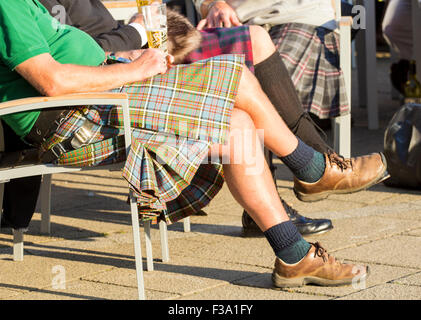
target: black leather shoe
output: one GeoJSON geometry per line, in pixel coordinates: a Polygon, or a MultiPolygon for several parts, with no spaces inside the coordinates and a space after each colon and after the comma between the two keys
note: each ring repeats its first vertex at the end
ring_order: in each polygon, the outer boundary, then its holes
{"type": "MultiPolygon", "coordinates": [[[[282,199],[281,200],[284,208],[290,219],[297,228],[302,235],[320,234],[328,231],[334,228],[330,219],[313,219],[302,216],[294,209],[290,206],[282,199]]],[[[244,209],[242,220],[243,230],[248,236],[255,233],[262,234],[259,228],[252,218],[248,214],[244,209]]]]}

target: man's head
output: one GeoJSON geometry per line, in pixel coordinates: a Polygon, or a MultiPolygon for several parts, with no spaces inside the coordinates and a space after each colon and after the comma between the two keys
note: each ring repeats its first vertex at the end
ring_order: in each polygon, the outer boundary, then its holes
{"type": "Polygon", "coordinates": [[[174,64],[182,63],[185,58],[188,54],[196,49],[200,46],[201,42],[201,33],[192,25],[188,19],[175,11],[167,8],[168,41],[168,50],[170,54],[174,56],[175,59],[174,64]]]}

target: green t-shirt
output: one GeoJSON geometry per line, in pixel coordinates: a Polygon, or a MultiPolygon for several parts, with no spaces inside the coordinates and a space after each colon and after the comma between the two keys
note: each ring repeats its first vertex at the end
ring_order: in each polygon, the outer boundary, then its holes
{"type": "MultiPolygon", "coordinates": [[[[37,0],[0,0],[0,40],[0,76],[0,102],[29,97],[40,96],[40,93],[14,70],[18,65],[32,57],[45,53],[50,53],[55,60],[63,64],[73,64],[89,66],[98,66],[105,58],[105,53],[89,35],[78,29],[70,26],[59,24],[37,0]]],[[[35,112],[24,112],[3,116],[2,119],[21,137],[25,136],[31,129],[39,115],[39,111],[35,112]]]]}

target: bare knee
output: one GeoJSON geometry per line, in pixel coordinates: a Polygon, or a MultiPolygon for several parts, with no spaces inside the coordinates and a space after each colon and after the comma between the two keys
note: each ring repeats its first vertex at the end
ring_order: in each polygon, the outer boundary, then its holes
{"type": "Polygon", "coordinates": [[[267,31],[263,27],[255,25],[249,27],[252,46],[253,54],[253,61],[254,65],[259,63],[266,59],[274,53],[276,49],[267,31]]]}
{"type": "Polygon", "coordinates": [[[232,111],[231,120],[231,124],[230,128],[233,133],[235,129],[245,130],[243,129],[249,129],[254,130],[255,128],[253,120],[247,112],[239,109],[235,107],[232,111]]]}
{"type": "Polygon", "coordinates": [[[229,138],[225,145],[219,144],[212,145],[209,151],[208,155],[210,160],[218,158],[219,159],[228,159],[233,156],[233,149],[241,153],[240,149],[244,147],[244,144],[242,140],[244,137],[244,132],[247,130],[255,130],[254,124],[251,118],[248,113],[235,107],[232,111],[230,125],[229,138]]]}

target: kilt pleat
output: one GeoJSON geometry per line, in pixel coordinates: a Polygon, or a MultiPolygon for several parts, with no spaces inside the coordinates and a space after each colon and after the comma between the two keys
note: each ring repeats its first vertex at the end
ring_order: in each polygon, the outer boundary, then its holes
{"type": "Polygon", "coordinates": [[[245,57],[241,55],[223,55],[186,65],[179,65],[172,68],[164,75],[158,75],[144,81],[124,86],[112,91],[128,93],[129,99],[130,116],[132,128],[132,143],[127,159],[125,153],[122,110],[117,106],[89,106],[76,108],[59,127],[54,134],[45,141],[41,148],[47,150],[56,144],[70,138],[85,121],[91,121],[94,133],[88,145],[64,154],[56,162],[61,165],[94,166],[124,161],[123,176],[129,183],[131,189],[136,197],[142,219],[156,222],[162,218],[170,224],[203,208],[216,195],[223,185],[222,165],[205,163],[211,144],[225,144],[229,130],[231,113],[237,92],[245,57]]]}
{"type": "Polygon", "coordinates": [[[277,48],[285,64],[297,91],[299,97],[305,110],[314,114],[323,119],[344,115],[350,113],[350,107],[348,103],[343,75],[339,62],[339,37],[334,31],[321,27],[297,23],[290,23],[273,27],[268,31],[277,48]]]}

